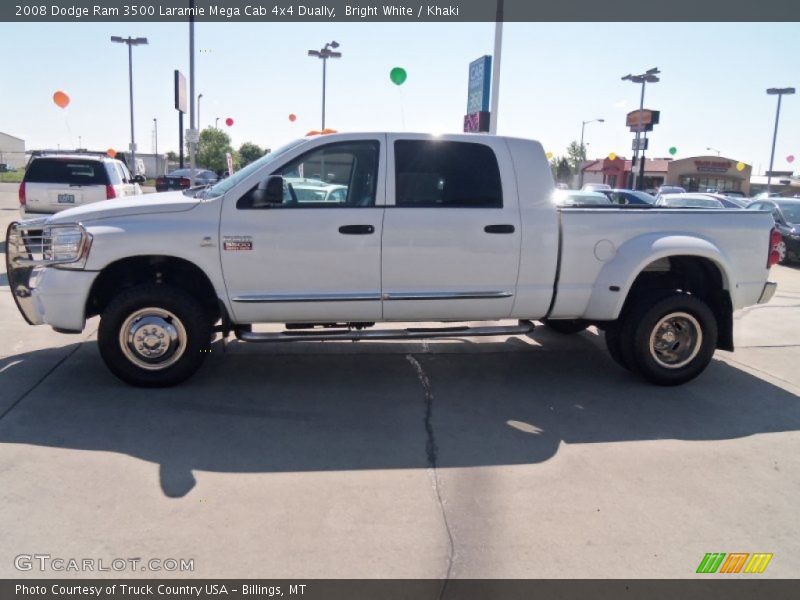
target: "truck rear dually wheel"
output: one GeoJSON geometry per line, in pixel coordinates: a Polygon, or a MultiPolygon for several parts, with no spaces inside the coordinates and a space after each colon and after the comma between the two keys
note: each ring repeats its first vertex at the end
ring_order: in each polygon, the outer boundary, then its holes
{"type": "Polygon", "coordinates": [[[677,292],[659,299],[649,307],[644,306],[631,310],[624,318],[620,332],[620,346],[622,362],[632,370],[658,385],[678,385],[693,379],[703,371],[710,362],[716,347],[718,330],[716,319],[712,311],[704,301],[693,295],[677,292]]]}
{"type": "Polygon", "coordinates": [[[98,335],[98,344],[102,358],[112,373],[125,382],[140,387],[166,387],[182,382],[194,373],[202,364],[211,334],[207,312],[199,301],[180,288],[162,284],[144,284],[122,291],[109,304],[102,314],[98,335]]]}

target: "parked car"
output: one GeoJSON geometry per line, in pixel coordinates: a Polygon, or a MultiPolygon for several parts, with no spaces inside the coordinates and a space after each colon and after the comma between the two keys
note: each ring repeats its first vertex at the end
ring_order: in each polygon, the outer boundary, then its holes
{"type": "Polygon", "coordinates": [[[301,204],[322,203],[331,203],[344,204],[347,200],[347,186],[336,184],[331,184],[320,180],[297,178],[289,178],[284,178],[285,188],[284,193],[285,197],[284,202],[288,203],[293,201],[301,204]]]}
{"type": "Polygon", "coordinates": [[[55,213],[72,207],[109,199],[140,195],[142,193],[139,183],[143,182],[142,177],[132,177],[124,163],[116,159],[98,155],[77,154],[38,155],[31,159],[19,188],[20,214],[24,217],[30,215],[55,213]]]}
{"type": "Polygon", "coordinates": [[[683,187],[677,186],[663,185],[658,188],[655,195],[657,201],[663,197],[668,195],[682,193],[686,193],[686,191],[683,187]]]}
{"type": "Polygon", "coordinates": [[[553,177],[542,145],[536,141],[494,136],[349,133],[304,138],[263,157],[207,189],[156,194],[141,202],[106,202],[75,208],[47,218],[13,222],[6,232],[9,290],[28,324],[48,324],[61,332],[81,332],[91,316],[100,315],[97,340],[101,358],[116,376],[132,385],[151,387],[173,385],[185,380],[201,366],[214,331],[247,342],[408,339],[528,334],[538,319],[556,332],[575,333],[593,324],[604,330],[608,352],[619,365],[659,385],[677,385],[698,376],[710,362],[716,348],[733,350],[733,310],[769,301],[777,286],[767,280],[780,238],[768,213],[755,211],[605,210],[553,204],[553,177]],[[284,176],[313,170],[324,161],[347,190],[345,204],[298,207],[284,201],[284,176]],[[445,326],[373,328],[377,322],[448,322],[445,326]],[[262,332],[253,328],[256,323],[289,323],[285,331],[262,332]],[[467,322],[515,319],[516,324],[470,326],[467,322]]]}
{"type": "MultiPolygon", "coordinates": [[[[191,168],[176,169],[169,174],[156,178],[156,192],[162,192],[172,190],[179,190],[188,189],[191,184],[191,168]]],[[[204,186],[218,182],[217,174],[210,170],[202,169],[195,169],[195,186],[204,186]]]]}
{"type": "Polygon", "coordinates": [[[720,209],[725,208],[724,204],[718,199],[712,197],[708,194],[694,193],[682,193],[680,194],[669,194],[665,196],[661,196],[656,202],[656,206],[674,208],[691,208],[720,209]]]}
{"type": "Polygon", "coordinates": [[[553,194],[553,202],[559,206],[609,206],[613,203],[606,195],[600,192],[596,192],[580,190],[555,190],[553,194]]]}
{"type": "Polygon", "coordinates": [[[581,191],[597,191],[608,190],[612,189],[610,185],[602,183],[589,183],[582,186],[581,191]]]}
{"type": "Polygon", "coordinates": [[[771,211],[776,227],[782,238],[777,247],[781,263],[800,262],[800,199],[787,199],[781,198],[755,201],[747,207],[748,210],[771,211]]]}
{"type": "Polygon", "coordinates": [[[613,204],[624,205],[645,205],[650,206],[655,204],[656,198],[645,192],[636,190],[618,189],[613,189],[600,191],[609,198],[613,204]]]}
{"type": "Polygon", "coordinates": [[[690,195],[702,195],[717,200],[722,204],[724,208],[731,208],[740,209],[746,207],[749,202],[740,198],[730,197],[722,194],[714,193],[701,193],[687,193],[690,195]]]}

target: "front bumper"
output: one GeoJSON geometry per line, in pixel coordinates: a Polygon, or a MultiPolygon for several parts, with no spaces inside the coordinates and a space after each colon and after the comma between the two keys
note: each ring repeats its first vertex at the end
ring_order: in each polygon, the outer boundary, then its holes
{"type": "Polygon", "coordinates": [[[766,282],[764,286],[763,290],[757,302],[758,304],[762,304],[767,303],[771,300],[775,293],[777,289],[777,283],[773,282],[766,282]]]}
{"type": "Polygon", "coordinates": [[[86,302],[97,272],[69,269],[60,269],[54,266],[45,267],[36,264],[35,238],[42,233],[39,220],[26,222],[26,227],[20,227],[18,223],[13,223],[9,226],[6,238],[6,263],[9,286],[16,305],[26,322],[32,325],[48,324],[58,331],[80,332],[84,329],[86,302]]]}

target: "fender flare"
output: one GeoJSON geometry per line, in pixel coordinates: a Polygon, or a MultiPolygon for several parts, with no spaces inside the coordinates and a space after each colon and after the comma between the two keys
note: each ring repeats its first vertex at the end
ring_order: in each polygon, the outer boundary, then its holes
{"type": "Polygon", "coordinates": [[[674,256],[693,256],[710,260],[720,271],[724,290],[730,290],[732,268],[730,260],[724,251],[710,240],[697,235],[678,233],[669,234],[655,233],[638,236],[627,241],[616,249],[615,255],[602,268],[595,282],[585,315],[586,319],[603,320],[617,320],[630,291],[636,279],[647,266],[657,260],[674,256]]]}

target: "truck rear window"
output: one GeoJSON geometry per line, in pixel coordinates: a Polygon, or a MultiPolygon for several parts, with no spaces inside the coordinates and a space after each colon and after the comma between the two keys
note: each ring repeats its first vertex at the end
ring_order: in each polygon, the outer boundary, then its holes
{"type": "Polygon", "coordinates": [[[109,183],[108,176],[102,162],[77,159],[49,159],[40,158],[33,161],[27,169],[24,180],[30,183],[59,183],[77,185],[105,185],[109,183]]]}
{"type": "Polygon", "coordinates": [[[494,152],[490,147],[479,143],[432,140],[399,140],[395,142],[396,205],[405,207],[480,208],[501,208],[503,204],[501,180],[498,164],[494,152]]]}

